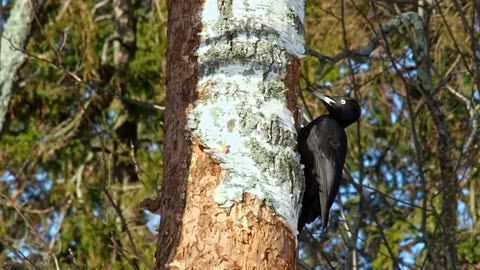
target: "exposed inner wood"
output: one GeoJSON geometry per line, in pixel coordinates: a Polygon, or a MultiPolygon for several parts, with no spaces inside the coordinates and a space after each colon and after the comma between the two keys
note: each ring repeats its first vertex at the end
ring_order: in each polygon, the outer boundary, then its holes
{"type": "Polygon", "coordinates": [[[174,260],[169,264],[170,269],[293,269],[296,256],[296,237],[273,211],[251,194],[246,194],[243,201],[237,203],[230,209],[217,205],[213,200],[213,193],[220,179],[221,169],[201,148],[198,143],[194,141],[193,146],[191,168],[187,186],[186,208],[181,227],[180,240],[174,260]]]}
{"type": "MultiPolygon", "coordinates": [[[[158,199],[160,206],[161,220],[156,257],[156,269],[295,269],[296,257],[296,236],[273,210],[251,194],[245,194],[244,200],[236,203],[229,209],[214,202],[213,193],[221,178],[222,171],[220,165],[204,152],[202,147],[194,138],[190,139],[185,130],[187,113],[196,98],[195,93],[198,78],[195,53],[198,46],[200,26],[198,15],[201,1],[183,3],[169,0],[169,14],[167,66],[167,103],[164,119],[165,134],[164,163],[164,175],[161,194],[158,199]]],[[[288,106],[293,112],[296,107],[296,99],[294,91],[296,87],[295,78],[298,74],[299,62],[294,60],[289,67],[295,75],[284,80],[290,90],[288,96],[288,106]]]]}

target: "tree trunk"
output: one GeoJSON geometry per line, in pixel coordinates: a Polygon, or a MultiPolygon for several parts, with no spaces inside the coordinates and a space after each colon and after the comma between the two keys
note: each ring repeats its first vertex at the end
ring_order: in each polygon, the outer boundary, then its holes
{"type": "MultiPolygon", "coordinates": [[[[13,85],[16,79],[18,69],[22,66],[25,57],[23,50],[30,34],[31,26],[35,16],[35,12],[41,7],[43,0],[16,0],[5,25],[0,26],[0,132],[2,131],[12,92],[13,85]]],[[[0,23],[3,23],[2,16],[0,16],[0,23]]]]}
{"type": "Polygon", "coordinates": [[[295,113],[296,105],[295,90],[299,75],[299,59],[304,53],[303,23],[304,17],[304,1],[273,0],[219,1],[181,1],[169,0],[169,12],[167,66],[167,104],[165,114],[164,180],[159,200],[161,219],[156,257],[156,269],[295,269],[297,255],[296,228],[303,185],[296,145],[295,113]]]}

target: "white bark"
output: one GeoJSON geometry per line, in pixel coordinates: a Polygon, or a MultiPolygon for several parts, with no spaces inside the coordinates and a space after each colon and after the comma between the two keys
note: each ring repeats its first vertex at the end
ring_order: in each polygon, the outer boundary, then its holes
{"type": "Polygon", "coordinates": [[[215,201],[228,207],[235,201],[241,201],[244,193],[251,193],[271,205],[277,214],[284,219],[295,233],[301,200],[302,183],[299,157],[295,149],[296,143],[296,130],[292,112],[287,108],[286,95],[288,90],[283,82],[290,60],[302,57],[304,53],[303,25],[304,21],[304,2],[293,0],[236,0],[228,1],[206,0],[201,16],[202,26],[201,39],[197,54],[199,80],[196,89],[200,98],[189,113],[187,129],[207,148],[207,152],[220,163],[223,170],[222,180],[215,192],[215,201]]]}
{"type": "Polygon", "coordinates": [[[42,1],[32,0],[16,0],[9,17],[6,23],[0,39],[0,131],[2,130],[12,91],[13,84],[16,78],[17,72],[24,60],[24,55],[23,50],[28,37],[30,33],[31,24],[33,20],[35,11],[42,1]]]}

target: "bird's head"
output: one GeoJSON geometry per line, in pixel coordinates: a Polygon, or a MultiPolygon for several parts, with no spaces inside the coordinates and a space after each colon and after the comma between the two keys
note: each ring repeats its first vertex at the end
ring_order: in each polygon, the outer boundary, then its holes
{"type": "Polygon", "coordinates": [[[345,96],[328,96],[316,91],[312,91],[313,94],[322,100],[330,114],[345,128],[357,121],[360,117],[361,113],[361,109],[359,103],[355,99],[345,96]]]}

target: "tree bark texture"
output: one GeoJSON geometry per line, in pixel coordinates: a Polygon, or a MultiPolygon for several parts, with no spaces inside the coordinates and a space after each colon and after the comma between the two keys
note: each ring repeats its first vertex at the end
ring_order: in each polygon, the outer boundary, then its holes
{"type": "Polygon", "coordinates": [[[181,1],[169,0],[169,14],[167,62],[167,104],[165,114],[164,178],[159,199],[161,219],[156,257],[156,269],[295,269],[297,252],[296,229],[303,182],[296,147],[295,117],[296,103],[295,89],[298,82],[300,61],[304,51],[303,26],[303,1],[211,1],[181,1]]]}
{"type": "Polygon", "coordinates": [[[0,118],[0,131],[2,130],[9,104],[13,86],[19,69],[22,65],[25,57],[23,51],[29,36],[31,27],[35,14],[39,10],[44,0],[16,0],[14,6],[10,12],[10,15],[5,25],[0,27],[1,28],[5,28],[0,33],[0,118]]]}
{"type": "Polygon", "coordinates": [[[441,226],[443,230],[443,244],[446,269],[458,269],[458,257],[456,236],[457,210],[457,194],[458,190],[457,179],[455,176],[455,169],[452,162],[451,141],[450,134],[445,115],[441,108],[440,103],[433,94],[435,90],[430,71],[431,65],[429,54],[430,49],[428,20],[418,18],[412,16],[413,25],[415,26],[415,49],[414,57],[418,67],[418,85],[421,92],[425,99],[428,108],[431,113],[437,132],[437,156],[440,167],[442,201],[442,208],[440,217],[441,226]]]}

